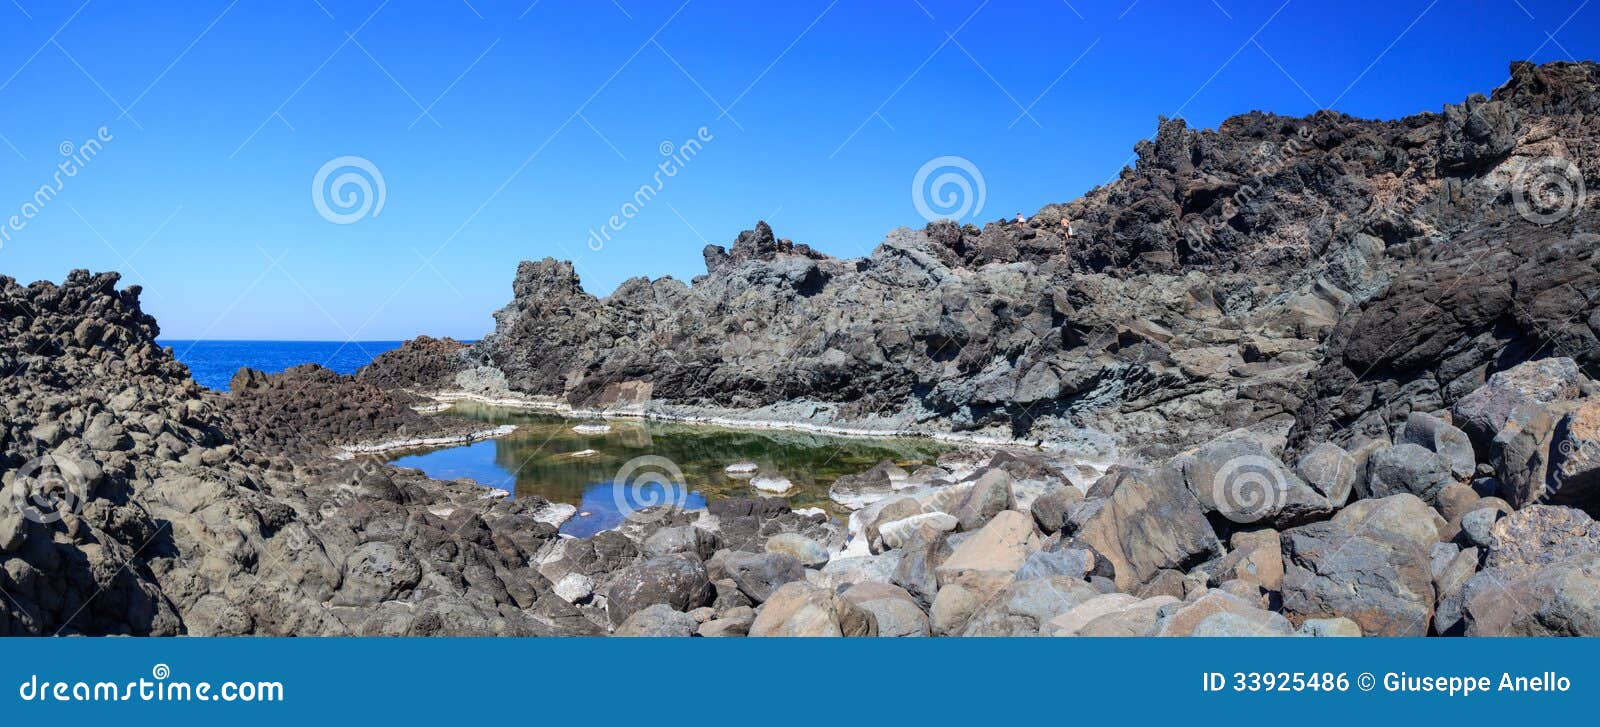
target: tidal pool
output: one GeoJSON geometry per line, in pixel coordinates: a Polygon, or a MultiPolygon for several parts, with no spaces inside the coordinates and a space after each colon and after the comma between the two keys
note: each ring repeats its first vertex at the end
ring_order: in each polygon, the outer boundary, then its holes
{"type": "Polygon", "coordinates": [[[626,419],[597,422],[462,402],[447,412],[493,425],[514,424],[519,428],[512,435],[462,446],[412,452],[391,461],[393,465],[418,469],[438,480],[468,479],[518,495],[532,494],[577,506],[580,513],[561,527],[562,532],[581,537],[619,525],[629,509],[667,502],[694,509],[709,501],[734,496],[767,494],[752,488],[750,475],[733,476],[724,469],[739,462],[755,462],[760,474],[787,477],[796,488],[786,495],[796,507],[833,508],[826,491],[838,476],[858,473],[887,458],[909,469],[932,462],[950,446],[929,440],[913,438],[868,439],[776,430],[744,430],[713,426],[626,419]],[[608,424],[608,433],[592,433],[583,425],[608,424]]]}

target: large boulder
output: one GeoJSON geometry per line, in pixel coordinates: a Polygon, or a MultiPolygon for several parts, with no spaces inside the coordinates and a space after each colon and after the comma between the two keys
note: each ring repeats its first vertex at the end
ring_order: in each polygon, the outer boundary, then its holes
{"type": "Polygon", "coordinates": [[[1083,492],[1074,486],[1067,486],[1047,493],[1034,500],[1029,509],[1039,529],[1046,535],[1053,535],[1064,527],[1070,507],[1084,498],[1083,492]]]}
{"type": "Polygon", "coordinates": [[[765,545],[766,552],[790,556],[806,567],[819,568],[827,563],[830,557],[828,550],[817,542],[798,533],[779,533],[768,539],[765,545]]]}
{"type": "Polygon", "coordinates": [[[1476,470],[1476,460],[1473,445],[1467,433],[1436,416],[1419,412],[1414,412],[1409,415],[1398,442],[1419,445],[1441,456],[1445,461],[1455,479],[1465,481],[1471,478],[1476,470]]]}
{"type": "Polygon", "coordinates": [[[1206,512],[1217,514],[1231,522],[1246,525],[1258,523],[1283,528],[1326,517],[1335,509],[1329,499],[1314,489],[1274,456],[1260,438],[1247,432],[1235,432],[1223,436],[1178,457],[1185,485],[1206,512]]]}
{"type": "Polygon", "coordinates": [[[630,615],[626,621],[613,632],[614,636],[635,637],[666,637],[671,636],[686,637],[694,635],[701,626],[693,617],[675,610],[668,604],[654,604],[630,615]]]}
{"type": "Polygon", "coordinates": [[[1015,508],[1016,502],[1012,487],[1013,479],[1006,470],[998,468],[987,468],[976,477],[966,495],[949,513],[958,519],[960,531],[972,531],[981,528],[1000,512],[1015,508]]]}
{"type": "Polygon", "coordinates": [[[873,636],[878,634],[877,622],[872,612],[857,605],[842,595],[801,582],[790,582],[777,589],[759,610],[748,634],[753,637],[788,636],[810,637],[873,636]]]}
{"type": "Polygon", "coordinates": [[[956,530],[960,523],[954,516],[941,512],[928,512],[881,524],[879,528],[879,544],[884,550],[901,548],[913,542],[937,537],[939,534],[956,530]]]}
{"type": "Polygon", "coordinates": [[[1284,613],[1297,623],[1314,618],[1347,617],[1359,624],[1366,635],[1426,635],[1435,601],[1429,557],[1443,521],[1435,511],[1412,494],[1398,494],[1383,498],[1357,501],[1338,513],[1332,520],[1287,530],[1281,536],[1285,566],[1282,593],[1284,613]]]}
{"type": "Polygon", "coordinates": [[[1512,413],[1490,443],[1490,460],[1494,467],[1501,494],[1513,507],[1519,508],[1546,501],[1553,493],[1551,486],[1551,467],[1553,458],[1560,453],[1555,442],[1557,427],[1571,406],[1565,402],[1550,403],[1532,403],[1521,406],[1512,413]]]}
{"type": "Polygon", "coordinates": [[[1455,482],[1450,463],[1445,457],[1420,445],[1412,443],[1401,443],[1375,452],[1370,456],[1366,477],[1367,497],[1382,498],[1401,493],[1409,493],[1431,504],[1435,502],[1440,491],[1455,482]]]}
{"type": "Polygon", "coordinates": [[[1486,452],[1490,443],[1519,407],[1529,404],[1543,404],[1575,398],[1579,394],[1582,375],[1575,361],[1564,356],[1527,362],[1493,374],[1485,384],[1458,400],[1452,408],[1456,424],[1469,434],[1482,452],[1486,452]]]}
{"type": "Polygon", "coordinates": [[[1216,586],[1232,580],[1243,580],[1254,584],[1267,591],[1279,591],[1283,585],[1284,565],[1279,533],[1271,528],[1257,531],[1240,532],[1232,535],[1230,552],[1216,563],[1203,566],[1209,573],[1209,585],[1216,586]]]}
{"type": "Polygon", "coordinates": [[[690,553],[703,560],[711,557],[720,546],[720,540],[714,533],[691,525],[662,528],[651,534],[640,546],[641,553],[647,558],[652,558],[681,553],[690,553]]]}
{"type": "Polygon", "coordinates": [[[1582,511],[1565,507],[1535,505],[1523,509],[1496,520],[1491,527],[1487,555],[1484,560],[1485,569],[1515,571],[1519,574],[1531,573],[1545,566],[1576,557],[1600,553],[1600,524],[1582,511]]]}
{"type": "Polygon", "coordinates": [[[1081,579],[1068,576],[1052,576],[1044,578],[1015,581],[999,594],[978,608],[967,622],[963,636],[1036,636],[1047,621],[1102,593],[1081,579]]]}
{"type": "Polygon", "coordinates": [[[1328,442],[1322,442],[1306,451],[1295,464],[1295,472],[1308,484],[1327,499],[1334,508],[1341,507],[1348,502],[1360,474],[1355,458],[1339,446],[1328,442]]]}
{"type": "Polygon", "coordinates": [[[781,585],[805,579],[805,570],[800,561],[790,555],[779,552],[754,553],[734,551],[723,554],[719,562],[728,576],[751,601],[757,604],[764,603],[781,585]]]}
{"type": "Polygon", "coordinates": [[[1600,514],[1600,398],[1589,398],[1565,415],[1557,425],[1553,438],[1552,459],[1549,469],[1549,491],[1545,499],[1548,504],[1566,505],[1583,509],[1592,515],[1600,514]]]}
{"type": "Polygon", "coordinates": [[[853,585],[842,593],[844,598],[872,614],[878,626],[878,636],[891,637],[925,637],[930,635],[929,617],[911,595],[902,588],[886,583],[868,582],[853,585]]]}
{"type": "Polygon", "coordinates": [[[1020,512],[1008,510],[998,514],[980,530],[965,538],[935,570],[940,589],[952,584],[959,584],[987,599],[1005,588],[1011,581],[1030,553],[1038,549],[1039,542],[1030,517],[1020,512]]]}
{"type": "Polygon", "coordinates": [[[1220,554],[1221,547],[1197,499],[1182,485],[1137,474],[1129,474],[1113,481],[1103,480],[1091,490],[1091,497],[1075,505],[1062,532],[1073,540],[1088,545],[1113,565],[1115,583],[1120,590],[1130,591],[1151,578],[1162,569],[1187,570],[1220,554]]]}
{"type": "Polygon", "coordinates": [[[1294,632],[1294,628],[1284,616],[1261,608],[1245,599],[1217,590],[1210,590],[1192,602],[1171,605],[1161,611],[1155,634],[1159,636],[1284,636],[1294,632]]]}
{"type": "Polygon", "coordinates": [[[878,550],[882,550],[880,530],[883,524],[897,521],[926,512],[923,505],[914,498],[903,495],[892,495],[876,501],[852,513],[849,518],[850,529],[853,535],[864,538],[868,544],[878,550]]]}
{"type": "Polygon", "coordinates": [[[692,555],[680,553],[651,559],[623,568],[615,573],[606,592],[608,617],[613,625],[620,626],[634,613],[654,604],[667,604],[676,610],[685,612],[711,603],[714,593],[704,564],[692,555]]]}

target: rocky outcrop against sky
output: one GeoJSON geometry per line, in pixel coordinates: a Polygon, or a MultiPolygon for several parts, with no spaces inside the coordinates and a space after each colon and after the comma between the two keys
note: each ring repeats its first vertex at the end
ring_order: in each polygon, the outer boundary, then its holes
{"type": "Polygon", "coordinates": [[[1443,110],[1392,121],[1368,121],[1325,110],[1304,119],[1252,112],[1205,131],[1166,119],[1120,178],[1070,203],[1045,207],[1028,221],[896,230],[866,259],[836,260],[779,237],[762,222],[730,246],[706,248],[707,274],[692,281],[631,279],[604,300],[586,294],[571,264],[548,259],[519,266],[510,304],[496,314],[497,329],[469,354],[503,373],[511,389],[594,406],[617,381],[644,381],[660,404],[734,408],[775,407],[779,418],[806,418],[816,423],[869,422],[900,429],[965,431],[1028,440],[1069,440],[1080,427],[1113,433],[1130,455],[1165,455],[1238,427],[1343,443],[1395,427],[1411,411],[1440,411],[1495,373],[1527,360],[1566,354],[1592,375],[1598,371],[1596,196],[1584,193],[1600,182],[1600,72],[1593,63],[1514,64],[1506,86],[1443,110]]]}
{"type": "Polygon", "coordinates": [[[157,324],[139,310],[137,285],[118,291],[118,275],[75,272],[63,283],[20,286],[7,277],[0,282],[0,484],[4,484],[0,529],[0,634],[285,635],[430,634],[553,634],[594,630],[524,564],[556,533],[547,503],[534,496],[511,502],[489,497],[474,483],[440,483],[369,461],[333,460],[330,445],[346,434],[395,435],[394,426],[424,421],[385,392],[313,367],[273,377],[243,370],[238,390],[226,396],[201,389],[168,351],[156,345],[157,324]]]}
{"type": "Polygon", "coordinates": [[[1299,120],[1250,113],[1209,132],[1166,121],[1118,181],[1019,223],[897,230],[865,260],[837,260],[775,236],[765,223],[705,253],[708,273],[692,282],[634,279],[604,300],[585,294],[570,263],[523,262],[494,335],[473,346],[419,338],[350,377],[309,365],[273,375],[242,369],[227,394],[203,390],[155,339],[159,329],[116,275],[73,271],[63,283],[0,284],[0,634],[876,636],[1600,635],[1600,384],[1596,384],[1600,238],[1594,231],[1600,77],[1593,64],[1514,65],[1507,86],[1439,113],[1380,123],[1325,113],[1299,120]],[[629,508],[622,526],[584,539],[557,534],[576,509],[525,493],[513,500],[470,481],[442,482],[359,455],[356,446],[474,435],[463,421],[416,411],[456,387],[491,396],[543,395],[582,407],[645,406],[669,413],[755,410],[797,424],[875,424],[921,432],[974,432],[1058,443],[1097,429],[1121,440],[1120,462],[1073,460],[1070,449],[962,449],[908,468],[889,460],[831,483],[835,516],[774,497],[724,497],[699,510],[629,508]]]}

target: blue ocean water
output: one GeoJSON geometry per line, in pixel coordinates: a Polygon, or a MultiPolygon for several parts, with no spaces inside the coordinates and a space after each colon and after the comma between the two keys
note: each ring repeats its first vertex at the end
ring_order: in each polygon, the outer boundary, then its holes
{"type": "Polygon", "coordinates": [[[335,341],[267,341],[177,340],[159,339],[158,344],[172,348],[177,359],[189,367],[193,377],[199,384],[215,390],[226,391],[230,381],[239,368],[247,367],[270,373],[275,373],[300,364],[315,363],[342,374],[352,374],[378,355],[401,345],[402,341],[367,341],[346,343],[335,341]]]}

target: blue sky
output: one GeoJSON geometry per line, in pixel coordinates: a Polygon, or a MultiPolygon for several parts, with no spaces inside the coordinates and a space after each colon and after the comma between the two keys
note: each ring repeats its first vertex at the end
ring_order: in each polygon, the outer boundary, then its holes
{"type": "Polygon", "coordinates": [[[516,262],[548,256],[575,259],[587,290],[603,295],[632,275],[691,277],[704,272],[700,250],[767,218],[779,234],[839,256],[862,256],[895,226],[923,224],[910,184],[923,164],[941,155],[965,158],[983,175],[984,203],[969,219],[984,221],[1068,200],[1113,177],[1163,113],[1205,128],[1252,108],[1302,116],[1325,106],[1368,118],[1426,112],[1503,83],[1509,60],[1593,59],[1600,44],[1600,9],[1583,0],[1390,0],[1386,2],[1083,0],[791,0],[787,2],[532,0],[196,0],[181,3],[96,0],[0,0],[7,41],[0,49],[0,221],[19,213],[42,184],[54,185],[65,141],[74,153],[105,130],[100,150],[0,243],[0,272],[23,280],[59,279],[72,267],[122,271],[171,338],[378,340],[426,334],[476,338],[492,328],[491,312],[507,302],[516,262]],[[341,156],[366,160],[382,175],[382,210],[338,225],[319,212],[311,188],[320,168],[341,156]],[[656,173],[664,141],[677,148],[698,135],[708,139],[603,245],[588,242],[656,173]]]}

